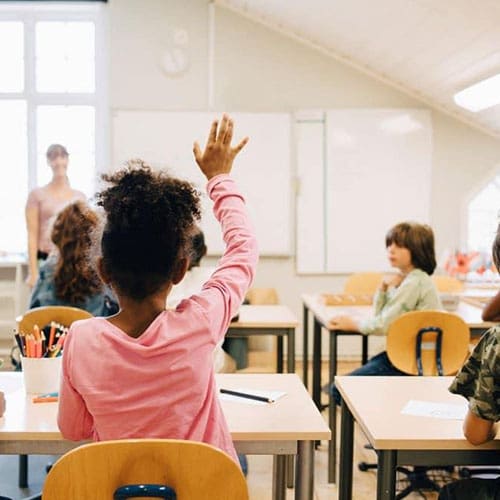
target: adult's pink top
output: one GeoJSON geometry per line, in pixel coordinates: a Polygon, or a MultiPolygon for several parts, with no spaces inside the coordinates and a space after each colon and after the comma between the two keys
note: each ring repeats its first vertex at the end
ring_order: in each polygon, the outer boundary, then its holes
{"type": "Polygon", "coordinates": [[[37,208],[39,213],[38,220],[38,232],[37,239],[38,243],[37,250],[47,253],[50,253],[54,246],[51,240],[50,234],[52,225],[57,215],[69,204],[79,200],[85,201],[86,197],[84,193],[77,190],[71,189],[69,197],[64,199],[56,198],[46,185],[32,190],[28,197],[26,208],[37,208]]]}

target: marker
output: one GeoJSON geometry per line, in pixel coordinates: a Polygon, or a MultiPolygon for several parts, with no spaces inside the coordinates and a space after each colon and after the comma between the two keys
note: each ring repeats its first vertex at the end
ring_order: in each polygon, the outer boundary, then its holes
{"type": "Polygon", "coordinates": [[[54,337],[56,328],[55,322],[53,321],[52,320],[51,324],[49,336],[49,341],[48,348],[49,350],[52,346],[54,341],[54,337]]]}
{"type": "Polygon", "coordinates": [[[34,325],[33,329],[35,338],[35,340],[39,340],[41,339],[40,330],[38,326],[39,325],[34,325]]]}
{"type": "Polygon", "coordinates": [[[253,400],[269,403],[272,403],[276,401],[270,398],[252,394],[244,393],[236,391],[224,389],[220,389],[220,393],[253,400]]]}
{"type": "Polygon", "coordinates": [[[57,396],[53,397],[44,397],[38,396],[40,397],[34,397],[32,400],[33,403],[41,403],[58,402],[58,398],[57,396]]]}

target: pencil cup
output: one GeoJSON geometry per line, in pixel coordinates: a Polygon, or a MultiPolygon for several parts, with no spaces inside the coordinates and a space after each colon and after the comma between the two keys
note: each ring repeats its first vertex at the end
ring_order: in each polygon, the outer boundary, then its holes
{"type": "Polygon", "coordinates": [[[62,356],[52,358],[30,358],[22,357],[22,367],[25,389],[26,393],[33,394],[40,394],[58,392],[59,390],[62,362],[62,356]]]}

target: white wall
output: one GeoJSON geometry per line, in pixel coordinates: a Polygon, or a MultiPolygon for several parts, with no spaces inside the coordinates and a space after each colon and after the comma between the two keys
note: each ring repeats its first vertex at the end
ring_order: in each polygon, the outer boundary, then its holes
{"type": "MultiPolygon", "coordinates": [[[[214,92],[216,109],[247,111],[292,111],[305,108],[380,107],[425,107],[422,103],[397,91],[295,41],[252,22],[222,8],[215,7],[215,67],[214,92]]],[[[201,0],[110,0],[111,46],[110,101],[113,109],[160,109],[164,110],[205,109],[207,105],[208,4],[201,0]],[[189,32],[191,63],[189,71],[180,78],[167,78],[160,71],[159,62],[162,52],[168,44],[174,28],[184,28],[189,32]]],[[[432,221],[436,234],[438,255],[444,248],[459,246],[461,239],[460,211],[462,200],[470,187],[477,185],[477,179],[500,164],[500,141],[485,135],[439,112],[432,112],[434,135],[432,211],[432,221]]],[[[301,314],[299,295],[304,292],[339,289],[344,277],[307,277],[295,275],[294,258],[284,259],[262,258],[255,285],[276,287],[283,302],[301,314]]],[[[343,353],[358,353],[358,343],[345,338],[343,353]]],[[[380,193],[390,197],[390,191],[380,193]]]]}

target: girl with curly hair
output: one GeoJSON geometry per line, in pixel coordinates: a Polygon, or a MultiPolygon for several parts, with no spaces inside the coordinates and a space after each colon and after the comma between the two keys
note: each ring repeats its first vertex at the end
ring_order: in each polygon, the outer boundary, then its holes
{"type": "Polygon", "coordinates": [[[105,177],[111,186],[98,194],[98,202],[106,212],[106,222],[101,240],[100,274],[118,295],[120,313],[108,318],[94,318],[73,323],[65,344],[58,418],[59,428],[65,438],[78,441],[83,439],[106,440],[133,438],[172,438],[206,442],[224,450],[237,462],[237,457],[218,398],[213,367],[213,350],[223,338],[253,279],[258,258],[256,240],[243,198],[230,174],[234,158],[246,144],[247,138],[232,148],[233,122],[225,115],[220,124],[213,122],[204,152],[195,142],[194,151],[195,159],[208,181],[207,191],[214,204],[214,214],[220,223],[226,247],[218,266],[200,292],[180,302],[175,310],[165,310],[166,299],[173,285],[181,281],[189,265],[189,243],[200,214],[199,195],[192,185],[163,173],[156,173],[139,161],[113,175],[105,177]]]}
{"type": "Polygon", "coordinates": [[[61,305],[77,307],[86,310],[96,316],[106,316],[116,313],[118,309],[117,302],[109,287],[104,286],[97,273],[91,258],[92,240],[99,223],[98,215],[82,201],[78,201],[69,205],[59,213],[54,223],[51,234],[51,239],[56,249],[40,267],[39,277],[33,290],[30,301],[30,308],[52,305],[61,305]]]}

